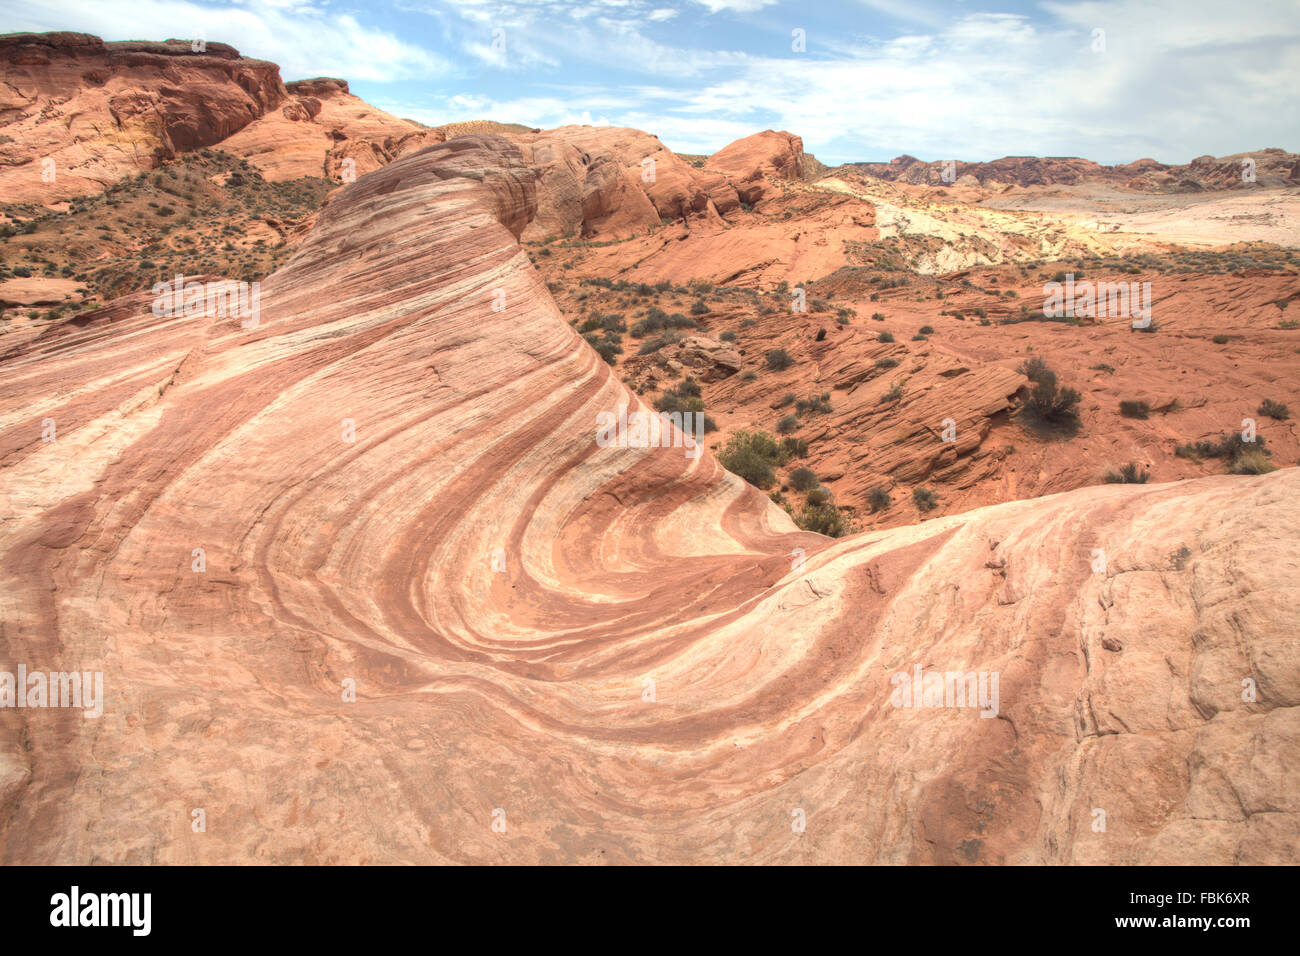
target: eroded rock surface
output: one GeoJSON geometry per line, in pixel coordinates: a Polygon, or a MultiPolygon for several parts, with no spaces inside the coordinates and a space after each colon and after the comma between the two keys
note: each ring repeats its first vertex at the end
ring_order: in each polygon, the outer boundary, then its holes
{"type": "Polygon", "coordinates": [[[783,511],[702,453],[597,446],[595,415],[638,402],[566,323],[516,241],[538,212],[537,173],[507,139],[476,135],[404,156],[336,193],[291,261],[263,283],[260,319],[153,316],[145,293],[57,325],[0,356],[0,562],[3,660],[36,668],[103,670],[107,701],[98,721],[69,710],[0,710],[0,856],[6,863],[177,862],[1296,862],[1300,786],[1296,470],[1159,485],[1096,487],[839,540],[796,531],[783,511]],[[893,707],[891,677],[916,669],[1000,675],[995,718],[970,707],[893,707]],[[193,808],[206,810],[206,833],[191,830],[193,808]]]}

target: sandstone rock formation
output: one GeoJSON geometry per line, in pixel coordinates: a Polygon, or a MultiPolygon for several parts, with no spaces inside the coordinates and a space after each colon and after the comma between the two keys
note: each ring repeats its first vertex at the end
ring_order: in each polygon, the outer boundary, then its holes
{"type": "Polygon", "coordinates": [[[637,130],[610,127],[568,126],[557,129],[509,136],[522,147],[525,161],[538,170],[538,211],[524,238],[534,240],[567,236],[604,239],[623,238],[659,226],[661,222],[701,217],[716,222],[739,206],[736,191],[723,176],[694,169],[660,143],[657,137],[637,130]]]}
{"type": "Polygon", "coordinates": [[[863,162],[848,164],[878,179],[928,185],[957,184],[965,180],[996,187],[1017,186],[1074,185],[1085,183],[1111,183],[1142,191],[1191,191],[1300,185],[1300,156],[1277,148],[1269,148],[1222,157],[1203,156],[1181,165],[1164,164],[1148,158],[1109,167],[1080,157],[1010,156],[987,162],[941,161],[925,162],[907,154],[886,162],[863,162]],[[1243,179],[1243,164],[1248,159],[1255,179],[1243,179]]]}
{"type": "Polygon", "coordinates": [[[306,176],[322,176],[341,181],[366,174],[403,154],[447,139],[444,133],[381,111],[350,93],[346,81],[330,78],[319,78],[286,83],[288,98],[278,111],[270,111],[222,143],[222,148],[255,164],[267,179],[277,181],[306,176]]]}
{"type": "Polygon", "coordinates": [[[336,179],[368,172],[400,155],[447,138],[444,132],[384,113],[350,94],[346,80],[320,78],[282,83],[277,65],[244,57],[225,43],[208,43],[197,53],[189,41],[145,42],[106,42],[88,34],[52,33],[0,35],[0,134],[0,200],[49,203],[103,190],[125,175],[153,168],[181,153],[214,145],[253,162],[270,181],[317,175],[336,179]]]}
{"type": "Polygon", "coordinates": [[[764,195],[764,180],[769,177],[791,180],[798,180],[804,172],[804,156],[802,138],[783,131],[767,130],[738,140],[709,157],[706,164],[707,168],[721,172],[739,182],[742,201],[752,204],[764,195]]]}
{"type": "Polygon", "coordinates": [[[242,57],[227,44],[211,43],[195,53],[189,41],[107,43],[92,35],[73,33],[0,35],[0,166],[0,201],[29,202],[38,197],[46,203],[102,190],[127,174],[150,168],[175,154],[217,144],[284,102],[287,94],[274,64],[242,57]]]}
{"type": "Polygon", "coordinates": [[[1300,834],[1300,671],[1295,642],[1299,472],[1087,489],[835,541],[795,531],[785,513],[704,454],[692,460],[679,448],[599,447],[595,415],[638,403],[567,324],[516,241],[538,213],[538,175],[507,139],[467,136],[404,156],[337,192],[293,258],[262,285],[260,318],[153,315],[146,293],[62,323],[0,356],[0,556],[3,660],[49,670],[103,670],[108,700],[98,721],[69,710],[0,710],[0,859],[7,863],[438,862],[1295,863],[1300,834]],[[996,716],[969,706],[899,706],[897,674],[998,674],[996,716]],[[190,829],[193,808],[206,811],[206,833],[190,829]]]}

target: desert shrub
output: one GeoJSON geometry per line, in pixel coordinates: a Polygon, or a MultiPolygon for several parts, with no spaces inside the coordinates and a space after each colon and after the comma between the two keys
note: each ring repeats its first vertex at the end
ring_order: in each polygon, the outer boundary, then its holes
{"type": "Polygon", "coordinates": [[[873,513],[889,508],[892,504],[892,500],[885,487],[877,486],[871,490],[868,496],[868,502],[873,513]]]}
{"type": "Polygon", "coordinates": [[[786,407],[792,404],[796,401],[796,397],[794,393],[788,393],[775,405],[778,409],[786,407]]]}
{"type": "MultiPolygon", "coordinates": [[[[932,326],[928,325],[924,325],[919,329],[919,333],[923,335],[928,335],[933,334],[935,330],[932,326]]],[[[957,313],[958,317],[960,317],[960,313],[957,313]]]]}
{"type": "Polygon", "coordinates": [[[1139,484],[1146,483],[1149,478],[1149,472],[1141,467],[1135,462],[1130,462],[1122,466],[1119,470],[1109,469],[1106,473],[1106,483],[1126,483],[1139,484]]]}
{"type": "Polygon", "coordinates": [[[1029,359],[1016,369],[1019,372],[1034,382],[1042,382],[1048,378],[1055,379],[1055,375],[1045,361],[1040,357],[1035,356],[1029,359]]]}
{"type": "Polygon", "coordinates": [[[12,270],[14,276],[25,278],[30,277],[32,273],[29,267],[23,266],[15,266],[12,270]]]}
{"type": "Polygon", "coordinates": [[[818,533],[831,537],[839,537],[846,533],[848,529],[843,517],[838,508],[832,504],[828,503],[817,506],[808,505],[799,516],[795,516],[795,522],[801,529],[818,533]]]}
{"type": "Polygon", "coordinates": [[[698,300],[691,306],[691,315],[702,315],[707,314],[710,310],[709,306],[702,300],[698,300]]]}
{"type": "Polygon", "coordinates": [[[718,455],[719,462],[727,469],[758,488],[772,487],[776,480],[774,468],[786,462],[787,454],[768,433],[738,431],[731,436],[725,447],[718,455]]]}
{"type": "Polygon", "coordinates": [[[1243,451],[1234,459],[1229,469],[1230,474],[1242,474],[1259,475],[1268,473],[1275,470],[1275,466],[1270,462],[1263,451],[1251,449],[1243,451]]]}
{"type": "Polygon", "coordinates": [[[819,484],[816,484],[807,491],[806,500],[807,506],[816,507],[829,503],[831,499],[831,495],[830,490],[819,484]]]}
{"type": "Polygon", "coordinates": [[[784,437],[781,442],[781,449],[786,458],[805,458],[808,453],[808,445],[806,440],[792,437],[784,437]]]}
{"type": "Polygon", "coordinates": [[[928,341],[928,337],[925,335],[919,333],[912,336],[912,341],[928,341]]]}
{"type": "Polygon", "coordinates": [[[810,396],[806,399],[801,399],[796,402],[796,410],[799,414],[820,413],[828,413],[833,410],[829,400],[830,396],[829,391],[817,396],[810,396]]]}
{"type": "Polygon", "coordinates": [[[757,373],[753,370],[746,370],[745,372],[741,373],[739,377],[741,381],[754,381],[757,377],[757,373]]]}
{"type": "Polygon", "coordinates": [[[577,330],[581,333],[586,333],[598,330],[621,333],[628,330],[622,315],[593,313],[590,317],[584,320],[577,330]]]}
{"type": "Polygon", "coordinates": [[[913,492],[914,501],[919,509],[924,512],[928,512],[934,510],[938,505],[938,498],[935,492],[923,487],[916,487],[913,492]]]}
{"type": "Polygon", "coordinates": [[[872,314],[871,318],[876,321],[885,321],[886,316],[882,313],[876,312],[872,314]]]}
{"type": "Polygon", "coordinates": [[[607,364],[614,365],[616,356],[623,352],[621,335],[616,331],[605,331],[601,334],[593,330],[583,332],[583,337],[601,357],[607,364]]]}
{"type": "Polygon", "coordinates": [[[1261,415],[1271,417],[1278,420],[1286,420],[1289,416],[1289,411],[1287,405],[1276,402],[1270,399],[1265,399],[1258,408],[1257,413],[1261,415]]]}
{"type": "Polygon", "coordinates": [[[794,361],[787,351],[783,349],[777,349],[766,352],[765,363],[770,370],[777,371],[781,371],[787,369],[793,365],[794,361]]]}
{"type": "Polygon", "coordinates": [[[1176,456],[1198,462],[1206,458],[1224,458],[1229,460],[1231,469],[1241,457],[1253,451],[1261,456],[1268,456],[1268,452],[1264,450],[1265,440],[1258,435],[1253,442],[1246,442],[1238,432],[1229,432],[1217,440],[1203,440],[1178,446],[1175,452],[1176,456]]]}
{"type": "Polygon", "coordinates": [[[720,341],[729,342],[735,342],[737,339],[737,333],[734,331],[728,330],[720,333],[719,336],[720,341]]]}
{"type": "Polygon", "coordinates": [[[747,328],[755,326],[758,323],[753,319],[747,318],[740,323],[740,328],[747,328]]]}
{"type": "Polygon", "coordinates": [[[1103,363],[1089,367],[1093,370],[1101,371],[1107,374],[1114,374],[1115,370],[1112,366],[1103,363]]]}
{"type": "Polygon", "coordinates": [[[1033,357],[1023,364],[1018,370],[1034,382],[1025,406],[1026,410],[1041,423],[1060,428],[1077,426],[1079,419],[1077,406],[1082,396],[1077,390],[1058,386],[1056,375],[1041,358],[1033,357]]]}
{"type": "Polygon", "coordinates": [[[799,467],[790,472],[789,479],[790,486],[797,490],[805,492],[817,486],[818,482],[816,474],[810,469],[806,467],[799,467]]]}
{"type": "Polygon", "coordinates": [[[903,384],[899,382],[893,385],[890,390],[885,393],[882,397],[882,403],[894,402],[900,400],[903,394],[903,384]]]}
{"type": "Polygon", "coordinates": [[[778,422],[777,429],[778,433],[785,435],[790,434],[799,429],[801,425],[800,421],[795,415],[787,415],[778,422]]]}
{"type": "Polygon", "coordinates": [[[895,337],[889,331],[883,331],[878,336],[878,341],[884,343],[891,343],[895,341],[895,337]]]}
{"type": "Polygon", "coordinates": [[[685,328],[696,329],[700,328],[699,322],[680,313],[668,314],[658,307],[653,305],[648,311],[646,317],[633,326],[631,331],[633,336],[642,337],[651,333],[672,329],[680,329],[685,328]]]}
{"type": "Polygon", "coordinates": [[[700,387],[694,378],[689,376],[676,386],[663,392],[654,402],[654,407],[658,412],[675,413],[690,413],[703,415],[703,432],[708,433],[717,430],[716,424],[706,415],[700,387]]]}
{"type": "Polygon", "coordinates": [[[887,369],[897,367],[899,364],[899,360],[892,357],[882,357],[874,363],[875,367],[883,369],[887,369]]]}
{"type": "Polygon", "coordinates": [[[1227,343],[1231,340],[1229,335],[1220,333],[1213,336],[1212,341],[1216,344],[1222,345],[1227,343]]]}
{"type": "Polygon", "coordinates": [[[1082,396],[1076,389],[1059,387],[1053,379],[1035,384],[1030,393],[1027,408],[1042,422],[1061,427],[1078,424],[1079,419],[1077,405],[1082,396]]]}
{"type": "Polygon", "coordinates": [[[669,331],[655,339],[649,339],[643,342],[638,350],[639,355],[653,354],[668,345],[674,344],[683,340],[684,336],[680,333],[669,331]]]}
{"type": "Polygon", "coordinates": [[[1139,419],[1146,419],[1149,417],[1150,407],[1148,403],[1144,401],[1134,400],[1122,400],[1119,404],[1120,413],[1123,417],[1139,419]]]}

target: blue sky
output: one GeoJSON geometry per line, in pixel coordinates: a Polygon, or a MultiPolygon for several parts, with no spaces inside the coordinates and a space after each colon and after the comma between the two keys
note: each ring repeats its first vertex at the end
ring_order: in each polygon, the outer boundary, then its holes
{"type": "Polygon", "coordinates": [[[387,111],[432,124],[482,118],[547,127],[576,122],[647,129],[679,152],[709,152],[766,127],[794,131],[823,162],[888,159],[905,152],[926,159],[986,160],[1005,155],[1079,155],[1111,164],[1149,156],[1167,163],[1275,146],[1300,151],[1300,0],[1107,0],[1027,2],[896,0],[580,0],[576,1],[402,0],[361,4],[331,0],[131,0],[121,5],[100,0],[0,0],[0,31],[74,29],[116,40],[203,36],[280,64],[285,80],[327,74],[348,79],[353,92],[387,111]],[[805,50],[795,50],[795,30],[803,31],[805,50]]]}

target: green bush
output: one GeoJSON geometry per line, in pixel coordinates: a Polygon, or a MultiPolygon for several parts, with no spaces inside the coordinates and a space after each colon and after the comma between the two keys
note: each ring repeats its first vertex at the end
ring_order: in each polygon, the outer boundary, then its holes
{"type": "Polygon", "coordinates": [[[848,529],[843,517],[838,508],[831,504],[827,503],[817,506],[809,506],[804,509],[801,515],[795,517],[796,524],[804,530],[818,533],[834,538],[844,535],[848,529]]]}
{"type": "Polygon", "coordinates": [[[785,435],[791,434],[799,429],[801,425],[800,421],[795,415],[787,415],[780,420],[777,426],[778,433],[785,435]]]}
{"type": "Polygon", "coordinates": [[[889,331],[883,331],[878,336],[878,341],[882,343],[891,343],[895,341],[895,337],[889,331]]]}
{"type": "Polygon", "coordinates": [[[806,500],[807,506],[816,507],[829,503],[831,499],[831,495],[830,490],[820,485],[816,485],[807,491],[806,500]]]}
{"type": "Polygon", "coordinates": [[[1147,419],[1149,416],[1150,408],[1148,403],[1144,401],[1134,400],[1122,400],[1119,404],[1120,412],[1123,417],[1139,419],[1147,419]]]}
{"type": "Polygon", "coordinates": [[[928,512],[934,510],[938,505],[938,498],[935,492],[923,487],[916,487],[913,492],[913,497],[916,504],[919,509],[924,512],[928,512]]]}
{"type": "Polygon", "coordinates": [[[817,486],[818,482],[816,474],[810,469],[806,467],[801,467],[793,470],[789,476],[789,482],[791,486],[797,490],[806,492],[817,486]]]}
{"type": "Polygon", "coordinates": [[[871,490],[868,496],[868,502],[873,513],[889,508],[892,504],[892,500],[887,490],[884,487],[878,486],[871,490]]]}
{"type": "Polygon", "coordinates": [[[833,409],[829,400],[830,396],[829,391],[817,396],[810,396],[806,399],[801,399],[796,402],[796,410],[799,414],[822,413],[830,413],[833,409]]]}
{"type": "Polygon", "coordinates": [[[1128,483],[1139,484],[1146,483],[1149,478],[1149,472],[1134,462],[1129,462],[1121,467],[1118,471],[1111,469],[1106,474],[1106,483],[1128,483]]]}
{"type": "Polygon", "coordinates": [[[1276,402],[1270,399],[1265,399],[1258,408],[1257,413],[1261,415],[1271,417],[1278,420],[1286,420],[1289,416],[1288,405],[1276,402]]]}
{"type": "Polygon", "coordinates": [[[929,335],[934,333],[934,328],[928,325],[924,325],[919,329],[919,333],[923,335],[929,335]]]}
{"type": "Polygon", "coordinates": [[[765,363],[770,370],[777,371],[781,371],[787,369],[793,365],[794,361],[787,351],[783,349],[777,349],[766,352],[765,363]]]}
{"type": "Polygon", "coordinates": [[[658,332],[670,329],[680,329],[684,328],[695,329],[700,328],[699,322],[680,313],[668,314],[655,305],[649,309],[645,318],[635,324],[632,328],[632,335],[642,337],[650,333],[658,332]]]}
{"type": "Polygon", "coordinates": [[[723,467],[756,487],[764,489],[771,487],[776,482],[775,467],[783,465],[787,459],[787,454],[770,435],[763,432],[738,431],[731,436],[718,458],[723,467]]]}
{"type": "Polygon", "coordinates": [[[781,444],[781,449],[786,458],[805,458],[808,453],[808,445],[806,440],[792,437],[787,437],[782,439],[781,444]]]}
{"type": "Polygon", "coordinates": [[[717,427],[713,420],[706,415],[699,384],[689,376],[676,386],[663,392],[654,402],[654,408],[660,412],[703,415],[703,429],[705,433],[716,431],[717,427]]]}
{"type": "Polygon", "coordinates": [[[900,364],[898,359],[891,357],[883,357],[875,361],[874,365],[876,368],[887,369],[896,367],[900,364]]]}

